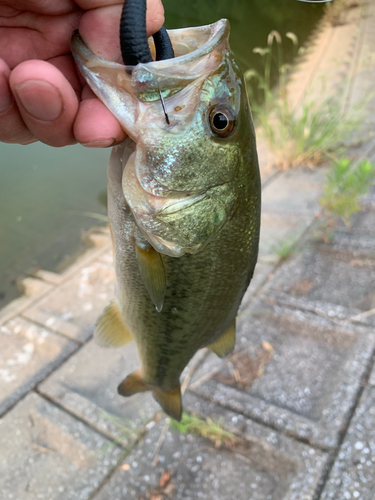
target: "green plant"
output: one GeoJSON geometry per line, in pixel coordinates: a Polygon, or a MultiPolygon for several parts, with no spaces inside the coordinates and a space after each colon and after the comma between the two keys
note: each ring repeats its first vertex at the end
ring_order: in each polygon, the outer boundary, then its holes
{"type": "Polygon", "coordinates": [[[234,434],[223,429],[220,421],[216,422],[209,418],[203,419],[196,415],[183,412],[181,422],[171,420],[171,425],[180,432],[185,434],[189,433],[193,433],[208,439],[214,442],[216,447],[218,447],[224,444],[229,447],[242,440],[234,434]]]}
{"type": "MultiPolygon", "coordinates": [[[[261,74],[254,70],[248,70],[245,74],[256,123],[260,129],[260,134],[266,141],[275,158],[275,162],[280,169],[285,169],[301,164],[312,166],[320,163],[328,157],[336,157],[342,153],[344,143],[361,122],[361,117],[359,112],[360,106],[354,107],[350,113],[344,114],[341,99],[345,92],[338,92],[322,100],[315,100],[306,93],[303,98],[301,103],[296,109],[291,106],[288,91],[288,79],[290,71],[290,65],[284,63],[282,40],[278,32],[272,31],[268,37],[267,47],[254,49],[263,59],[265,73],[261,74]],[[271,87],[271,83],[278,75],[278,84],[274,91],[271,87]],[[276,44],[276,56],[274,48],[276,44]]],[[[298,39],[293,33],[287,33],[286,37],[293,43],[294,50],[297,51],[298,39]]]]}
{"type": "Polygon", "coordinates": [[[295,244],[297,239],[296,236],[290,236],[280,241],[275,245],[272,248],[279,257],[281,261],[285,260],[293,253],[295,244]]]}
{"type": "Polygon", "coordinates": [[[137,428],[136,424],[128,419],[110,414],[106,412],[102,412],[100,416],[103,420],[106,420],[115,427],[115,433],[119,435],[108,444],[103,447],[108,448],[117,445],[123,445],[133,435],[137,433],[137,428]]]}
{"type": "Polygon", "coordinates": [[[357,163],[345,157],[335,161],[331,169],[326,176],[326,181],[323,187],[323,196],[318,200],[323,210],[323,214],[325,218],[327,230],[323,236],[325,240],[329,239],[331,229],[337,225],[337,219],[341,219],[345,225],[349,224],[352,215],[361,209],[359,201],[361,196],[369,191],[370,182],[375,174],[375,164],[371,162],[367,159],[357,163]]]}

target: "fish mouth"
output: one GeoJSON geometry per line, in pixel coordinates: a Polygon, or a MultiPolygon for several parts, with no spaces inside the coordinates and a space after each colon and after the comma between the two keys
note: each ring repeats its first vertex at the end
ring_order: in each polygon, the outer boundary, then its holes
{"type": "MultiPolygon", "coordinates": [[[[224,18],[212,24],[190,28],[167,30],[176,57],[148,62],[141,62],[136,65],[123,65],[96,55],[86,46],[77,29],[71,37],[71,49],[78,66],[92,89],[105,104],[111,109],[109,99],[107,95],[109,91],[104,92],[102,88],[104,84],[113,88],[123,85],[127,91],[136,95],[139,100],[148,101],[160,99],[160,90],[165,98],[174,94],[194,81],[216,71],[220,66],[223,56],[229,49],[229,36],[230,28],[229,21],[224,18]]],[[[148,42],[152,55],[156,53],[155,44],[150,38],[148,42]]],[[[113,99],[113,90],[111,94],[113,99]]]]}

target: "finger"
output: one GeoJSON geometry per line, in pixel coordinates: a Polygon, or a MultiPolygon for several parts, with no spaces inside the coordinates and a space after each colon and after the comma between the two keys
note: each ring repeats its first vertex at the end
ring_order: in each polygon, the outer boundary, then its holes
{"type": "Polygon", "coordinates": [[[110,112],[94,95],[91,90],[86,87],[82,93],[82,98],[74,126],[74,134],[77,141],[88,147],[108,147],[122,142],[126,138],[125,134],[116,118],[110,112]]]}
{"type": "Polygon", "coordinates": [[[75,92],[80,101],[81,96],[82,86],[76,67],[73,56],[70,54],[67,55],[56,57],[48,60],[48,62],[57,68],[65,77],[75,92]]]}
{"type": "MultiPolygon", "coordinates": [[[[85,13],[81,19],[79,29],[81,35],[87,44],[94,53],[110,60],[122,62],[121,56],[119,36],[119,25],[122,7],[122,4],[91,10],[85,13]]],[[[161,2],[158,0],[148,2],[147,17],[147,30],[149,36],[160,29],[164,21],[164,11],[161,2]]]]}
{"type": "Polygon", "coordinates": [[[10,143],[27,144],[36,140],[32,134],[27,128],[19,112],[15,101],[12,95],[9,85],[9,77],[11,73],[9,68],[5,62],[0,59],[0,141],[10,143]]]}
{"type": "Polygon", "coordinates": [[[30,60],[19,64],[12,72],[10,78],[10,86],[19,108],[22,117],[27,127],[38,140],[52,146],[65,146],[76,142],[73,133],[73,125],[78,109],[78,99],[70,83],[58,69],[48,62],[36,60],[30,60]]]}

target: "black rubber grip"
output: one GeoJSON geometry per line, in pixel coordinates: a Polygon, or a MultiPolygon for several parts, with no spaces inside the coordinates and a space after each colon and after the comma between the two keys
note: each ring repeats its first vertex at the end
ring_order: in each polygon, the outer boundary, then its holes
{"type": "Polygon", "coordinates": [[[163,25],[159,31],[153,35],[153,39],[155,44],[156,54],[156,61],[174,58],[174,52],[171,41],[168,34],[166,29],[163,25]]]}
{"type": "Polygon", "coordinates": [[[120,42],[122,57],[125,65],[135,66],[140,63],[147,63],[153,61],[147,40],[146,21],[146,0],[126,0],[123,7],[120,24],[120,42]]]}
{"type": "MultiPolygon", "coordinates": [[[[120,42],[122,57],[125,65],[134,66],[140,63],[147,63],[153,61],[147,40],[146,21],[147,0],[126,0],[123,7],[120,23],[120,42]]],[[[174,57],[174,51],[168,34],[164,26],[157,32],[153,36],[156,52],[156,60],[164,60],[174,57]]]]}

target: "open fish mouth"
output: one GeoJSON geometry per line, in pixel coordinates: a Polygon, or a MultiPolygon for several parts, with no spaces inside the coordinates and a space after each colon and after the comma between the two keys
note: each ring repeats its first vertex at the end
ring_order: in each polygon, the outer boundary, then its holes
{"type": "MultiPolygon", "coordinates": [[[[137,142],[140,136],[140,130],[137,124],[137,117],[142,104],[160,100],[160,92],[164,99],[168,99],[192,83],[214,72],[220,67],[222,60],[222,54],[228,50],[229,22],[223,19],[211,25],[191,28],[168,30],[168,34],[172,43],[175,55],[173,59],[160,60],[128,66],[107,60],[93,53],[86,45],[78,31],[74,32],[71,39],[71,46],[73,55],[80,70],[87,82],[97,96],[117,118],[127,134],[137,142]]],[[[155,44],[149,39],[151,53],[155,55],[155,44]]]]}

